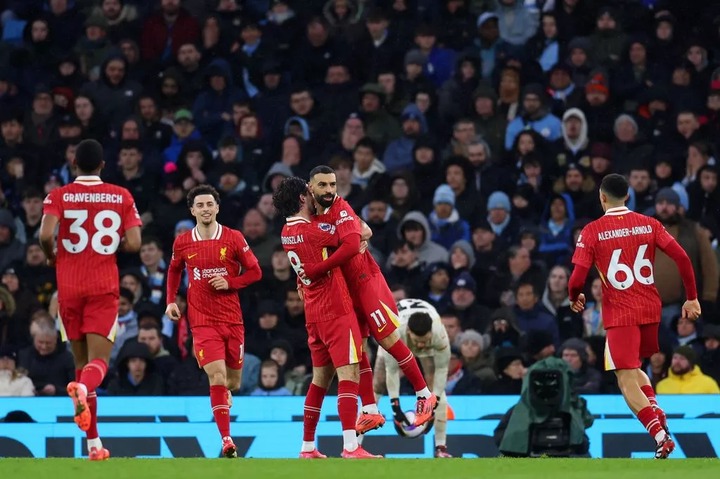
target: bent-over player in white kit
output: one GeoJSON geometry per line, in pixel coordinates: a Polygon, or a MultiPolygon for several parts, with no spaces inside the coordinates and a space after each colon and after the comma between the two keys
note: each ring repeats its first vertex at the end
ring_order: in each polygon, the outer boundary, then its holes
{"type": "MultiPolygon", "coordinates": [[[[449,363],[451,355],[449,339],[438,312],[431,304],[419,299],[404,299],[397,302],[400,325],[398,329],[400,337],[422,364],[426,377],[432,377],[432,391],[439,399],[438,406],[435,412],[435,457],[447,458],[452,456],[447,452],[446,441],[447,419],[447,404],[445,393],[449,363]]],[[[400,383],[399,366],[396,360],[380,348],[376,369],[385,363],[386,383],[394,414],[394,421],[408,423],[399,403],[400,383]]]]}

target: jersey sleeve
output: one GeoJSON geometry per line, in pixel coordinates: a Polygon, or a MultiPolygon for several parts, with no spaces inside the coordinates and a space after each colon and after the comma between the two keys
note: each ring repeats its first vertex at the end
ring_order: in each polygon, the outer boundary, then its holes
{"type": "Polygon", "coordinates": [[[62,211],[63,209],[59,194],[59,189],[55,189],[48,194],[44,200],[43,205],[43,214],[48,215],[55,216],[62,219],[62,211]]]}
{"type": "Polygon", "coordinates": [[[573,264],[584,266],[590,268],[594,261],[594,254],[595,238],[589,225],[582,229],[582,231],[578,238],[572,260],[573,264]]]}
{"type": "Polygon", "coordinates": [[[142,222],[133,197],[129,191],[125,190],[123,193],[124,199],[123,204],[124,208],[123,215],[123,225],[125,230],[138,226],[142,227],[142,222]]]}
{"type": "Polygon", "coordinates": [[[361,234],[362,230],[356,213],[344,199],[339,199],[339,203],[336,208],[338,209],[337,213],[334,215],[336,232],[341,242],[346,236],[353,234],[361,234]]]}
{"type": "Polygon", "coordinates": [[[663,250],[671,243],[675,241],[673,237],[659,221],[655,220],[653,227],[655,235],[656,246],[663,250]]]}
{"type": "Polygon", "coordinates": [[[244,236],[241,232],[237,231],[235,238],[235,242],[239,259],[242,266],[245,271],[253,267],[258,261],[254,253],[247,242],[246,238],[244,236]]]}
{"type": "Polygon", "coordinates": [[[176,238],[173,245],[172,255],[167,274],[166,297],[167,304],[174,303],[176,300],[178,289],[180,285],[182,272],[185,266],[185,262],[183,254],[181,241],[182,235],[181,237],[176,238]]]}

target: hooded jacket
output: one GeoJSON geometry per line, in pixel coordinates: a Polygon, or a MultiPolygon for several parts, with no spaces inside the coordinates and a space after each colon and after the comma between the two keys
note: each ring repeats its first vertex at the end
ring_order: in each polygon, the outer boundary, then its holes
{"type": "Polygon", "coordinates": [[[548,265],[563,264],[572,250],[573,236],[572,229],[575,219],[575,215],[573,202],[569,195],[565,194],[551,196],[546,205],[545,210],[541,218],[541,230],[540,241],[538,251],[547,258],[548,265]],[[550,221],[550,205],[556,199],[560,199],[564,202],[566,210],[566,219],[561,228],[550,221]]]}
{"type": "Polygon", "coordinates": [[[660,381],[657,385],[656,390],[658,394],[720,394],[720,389],[717,382],[711,377],[703,374],[699,366],[694,365],[693,369],[688,373],[681,375],[676,375],[671,368],[668,372],[668,377],[660,381]]]}
{"type": "Polygon", "coordinates": [[[163,395],[164,390],[162,378],[155,373],[155,366],[149,350],[145,344],[136,342],[129,342],[122,349],[120,353],[118,367],[117,376],[111,380],[108,389],[108,395],[119,396],[159,396],[163,395]],[[136,385],[132,384],[129,378],[129,369],[128,364],[131,358],[140,358],[146,361],[146,365],[145,374],[143,380],[136,385]]]}
{"type": "MultiPolygon", "coordinates": [[[[424,241],[416,250],[418,258],[422,263],[429,264],[439,262],[446,263],[448,260],[448,251],[444,248],[431,240],[431,230],[427,218],[419,211],[409,211],[398,225],[397,235],[400,240],[403,240],[402,232],[403,226],[409,221],[414,221],[420,224],[424,231],[424,241]]],[[[386,266],[389,270],[392,266],[391,264],[394,254],[390,256],[386,266]]]]}
{"type": "Polygon", "coordinates": [[[234,84],[230,65],[225,59],[217,58],[208,65],[205,71],[206,88],[196,97],[192,110],[194,123],[209,144],[217,144],[228,123],[220,116],[224,113],[231,113],[232,104],[245,98],[244,92],[234,84]],[[225,89],[219,92],[210,87],[210,77],[219,75],[225,79],[225,89]]]}
{"type": "Polygon", "coordinates": [[[9,228],[10,232],[10,241],[7,243],[0,243],[0,271],[4,271],[10,264],[16,261],[22,261],[25,256],[25,249],[23,244],[15,238],[16,230],[16,224],[11,212],[6,209],[0,209],[0,225],[9,228]]]}
{"type": "Polygon", "coordinates": [[[134,81],[128,79],[127,74],[129,67],[128,63],[122,55],[118,54],[112,54],[107,57],[101,65],[100,78],[96,81],[87,85],[82,89],[95,100],[96,111],[99,113],[101,118],[106,120],[112,124],[120,124],[124,119],[132,114],[137,99],[143,89],[141,85],[134,81]],[[109,62],[114,60],[121,60],[125,68],[125,75],[118,85],[113,85],[106,76],[106,68],[109,62]]]}

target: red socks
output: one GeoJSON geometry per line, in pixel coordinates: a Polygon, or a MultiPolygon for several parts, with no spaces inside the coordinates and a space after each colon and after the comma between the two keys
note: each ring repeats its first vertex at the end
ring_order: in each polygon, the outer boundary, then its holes
{"type": "Polygon", "coordinates": [[[639,411],[637,415],[638,419],[643,425],[651,436],[658,442],[662,439],[665,433],[655,412],[652,407],[646,407],[639,411]]]}
{"type": "Polygon", "coordinates": [[[87,398],[88,405],[91,415],[91,419],[90,428],[86,431],[86,435],[87,439],[95,439],[99,437],[97,426],[97,395],[95,391],[88,393],[87,398]]]}
{"type": "Polygon", "coordinates": [[[400,368],[409,381],[416,392],[421,391],[427,387],[426,383],[415,358],[412,353],[403,341],[398,340],[387,352],[397,361],[400,368]]]}
{"type": "Polygon", "coordinates": [[[338,411],[343,431],[354,430],[357,418],[358,412],[357,396],[359,387],[358,383],[345,380],[338,383],[338,411]]]}
{"type": "Polygon", "coordinates": [[[373,372],[367,354],[363,351],[359,365],[360,369],[359,392],[361,400],[363,406],[371,404],[375,404],[376,400],[375,399],[373,387],[373,372]]]}
{"type": "Polygon", "coordinates": [[[319,421],[322,404],[327,390],[311,383],[307,393],[304,406],[303,427],[303,441],[314,443],[317,425],[319,421]]]}
{"type": "Polygon", "coordinates": [[[107,372],[107,364],[101,359],[95,359],[90,362],[81,370],[76,370],[76,380],[86,386],[87,390],[87,401],[91,416],[90,428],[86,432],[87,439],[97,439],[99,436],[97,429],[97,395],[95,391],[101,384],[107,372]]]}
{"type": "Polygon", "coordinates": [[[230,425],[229,408],[227,400],[227,395],[228,389],[224,386],[219,386],[210,385],[210,399],[213,413],[217,426],[222,438],[230,436],[230,425]]]}
{"type": "Polygon", "coordinates": [[[81,371],[79,382],[86,386],[88,393],[94,392],[96,388],[100,386],[107,372],[108,366],[102,359],[96,358],[88,363],[81,371]]]}
{"type": "Polygon", "coordinates": [[[640,387],[642,391],[648,399],[658,418],[662,427],[665,428],[667,424],[667,419],[666,415],[663,410],[659,406],[656,397],[655,392],[651,385],[644,385],[640,387]]]}

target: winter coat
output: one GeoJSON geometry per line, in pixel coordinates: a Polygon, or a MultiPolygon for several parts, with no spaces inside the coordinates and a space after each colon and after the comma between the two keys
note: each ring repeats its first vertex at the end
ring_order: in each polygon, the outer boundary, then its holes
{"type": "Polygon", "coordinates": [[[668,377],[660,381],[657,385],[656,390],[658,394],[720,394],[720,388],[715,380],[711,377],[703,374],[699,366],[695,365],[691,371],[682,375],[676,375],[671,368],[668,372],[668,377]]]}

